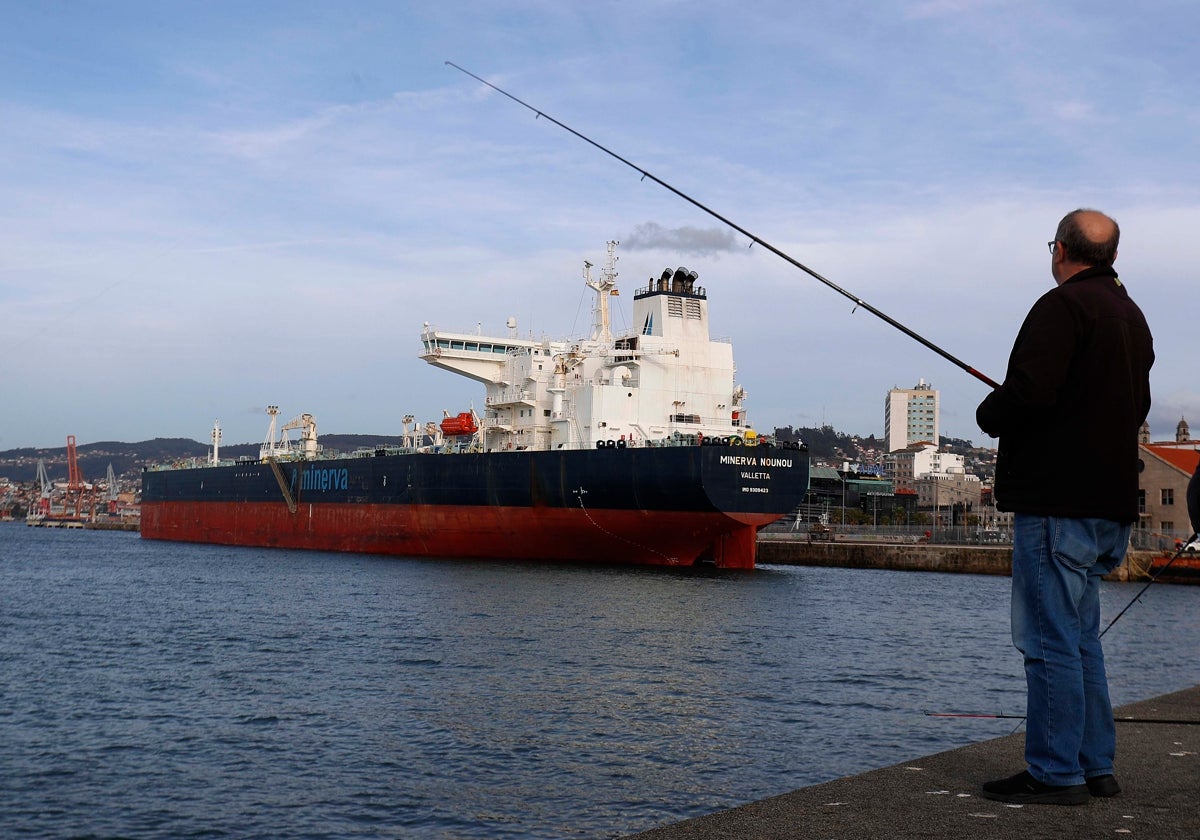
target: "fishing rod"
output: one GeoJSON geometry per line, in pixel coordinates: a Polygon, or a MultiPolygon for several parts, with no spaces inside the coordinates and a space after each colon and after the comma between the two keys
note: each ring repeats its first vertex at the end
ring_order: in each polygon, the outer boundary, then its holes
{"type": "MultiPolygon", "coordinates": [[[[1020,715],[1000,713],[996,714],[982,713],[963,713],[933,712],[925,711],[924,715],[930,717],[953,718],[1025,720],[1026,715],[1020,715]]],[[[1151,724],[1186,725],[1200,725],[1200,719],[1161,719],[1114,715],[1113,722],[1120,723],[1151,724]]]]}
{"type": "Polygon", "coordinates": [[[469,76],[531,111],[539,118],[544,118],[641,174],[642,180],[649,179],[751,240],[751,246],[758,244],[795,267],[852,301],[856,306],[864,309],[994,389],[999,387],[998,383],[909,328],[759,237],[675,187],[606,147],[479,76],[450,61],[445,61],[447,65],[469,76]]]}
{"type": "Polygon", "coordinates": [[[1188,510],[1189,520],[1193,528],[1193,533],[1189,539],[1181,543],[1174,556],[1158,570],[1130,602],[1112,620],[1099,635],[1101,639],[1108,631],[1134,604],[1138,602],[1151,585],[1181,556],[1186,548],[1200,536],[1200,463],[1198,463],[1193,475],[1185,492],[1186,504],[1188,510]]]}
{"type": "Polygon", "coordinates": [[[1186,491],[1186,505],[1188,509],[1189,518],[1194,530],[1190,538],[1181,543],[1174,556],[1158,570],[1130,602],[1116,615],[1105,629],[1098,636],[1102,638],[1115,623],[1137,602],[1148,589],[1182,554],[1187,547],[1200,537],[1200,463],[1198,463],[1186,491]]]}
{"type": "MultiPolygon", "coordinates": [[[[639,173],[643,181],[647,178],[751,240],[751,247],[757,243],[782,259],[853,302],[856,308],[861,307],[992,388],[998,388],[999,384],[937,345],[766,241],[672,185],[601,144],[496,85],[453,62],[446,60],[445,64],[463,73],[534,113],[536,118],[544,118],[571,134],[639,173]]],[[[1182,547],[1173,559],[1159,571],[1133,600],[1113,620],[1100,635],[1103,636],[1182,552],[1182,547]]],[[[1196,500],[1200,495],[1200,490],[1189,487],[1189,507],[1200,507],[1196,500]]],[[[988,715],[943,715],[926,712],[931,716],[989,717],[988,715]]],[[[1200,466],[1191,483],[1199,489],[1200,466]]],[[[1193,513],[1193,521],[1198,521],[1193,513]]]]}

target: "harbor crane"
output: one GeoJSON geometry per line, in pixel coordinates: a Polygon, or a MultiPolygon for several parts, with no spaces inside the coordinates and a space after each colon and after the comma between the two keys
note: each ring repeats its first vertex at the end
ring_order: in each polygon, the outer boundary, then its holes
{"type": "Polygon", "coordinates": [[[117,515],[119,511],[119,489],[118,484],[111,461],[107,468],[107,511],[109,515],[117,515]]]}
{"type": "Polygon", "coordinates": [[[43,459],[38,459],[36,480],[39,486],[40,494],[37,501],[36,510],[31,510],[27,515],[27,519],[44,519],[51,512],[51,498],[53,490],[53,484],[50,479],[43,459]]]}
{"type": "Polygon", "coordinates": [[[94,518],[94,502],[93,487],[84,482],[78,461],[75,435],[67,435],[68,483],[63,497],[62,510],[62,518],[66,520],[83,520],[87,518],[94,518]]]}

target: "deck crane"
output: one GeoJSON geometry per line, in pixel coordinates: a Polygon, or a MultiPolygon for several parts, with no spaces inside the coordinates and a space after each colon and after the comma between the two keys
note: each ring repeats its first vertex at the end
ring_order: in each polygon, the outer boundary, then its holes
{"type": "Polygon", "coordinates": [[[260,458],[264,460],[282,456],[290,456],[292,452],[288,431],[297,429],[301,430],[300,446],[303,457],[308,460],[315,459],[319,451],[317,440],[317,426],[313,415],[306,413],[288,422],[278,429],[278,440],[276,436],[279,410],[277,406],[268,406],[267,411],[271,419],[266,439],[260,450],[260,458]]]}

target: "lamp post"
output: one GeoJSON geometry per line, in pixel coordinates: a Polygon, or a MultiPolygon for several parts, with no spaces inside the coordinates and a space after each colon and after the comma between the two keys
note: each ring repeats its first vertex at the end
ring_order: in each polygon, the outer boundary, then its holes
{"type": "Polygon", "coordinates": [[[843,491],[842,495],[841,518],[841,524],[844,531],[845,523],[846,497],[846,479],[845,472],[840,473],[842,481],[842,487],[843,491]]]}

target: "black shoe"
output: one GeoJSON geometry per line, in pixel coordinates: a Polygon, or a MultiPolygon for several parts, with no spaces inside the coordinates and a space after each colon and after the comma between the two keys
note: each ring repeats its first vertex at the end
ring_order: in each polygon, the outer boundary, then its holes
{"type": "Polygon", "coordinates": [[[1121,788],[1113,774],[1106,774],[1086,779],[1086,784],[1091,796],[1096,797],[1113,797],[1117,795],[1121,792],[1121,788]]]}
{"type": "Polygon", "coordinates": [[[994,800],[1018,804],[1038,804],[1077,805],[1087,803],[1091,797],[1088,785],[1084,784],[1060,786],[1046,784],[1036,780],[1027,770],[1006,779],[988,782],[983,785],[983,797],[994,800]]]}

